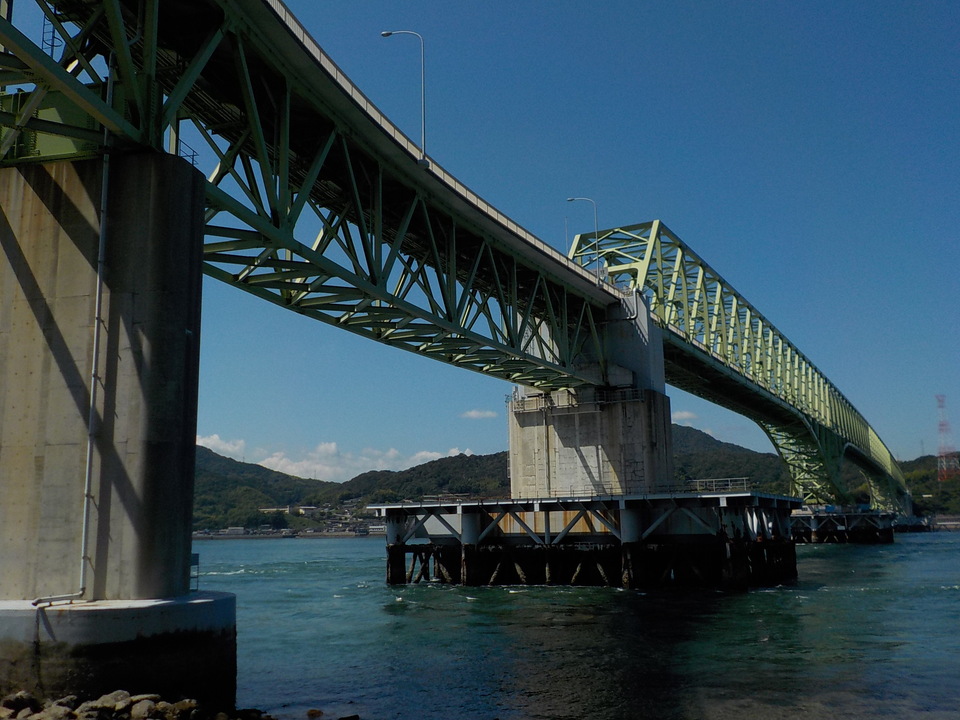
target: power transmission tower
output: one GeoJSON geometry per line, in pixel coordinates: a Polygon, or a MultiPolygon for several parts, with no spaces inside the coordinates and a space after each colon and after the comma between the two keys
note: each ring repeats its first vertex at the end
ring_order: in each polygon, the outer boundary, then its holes
{"type": "Polygon", "coordinates": [[[956,476],[960,476],[960,459],[952,442],[951,430],[946,411],[946,395],[936,395],[939,415],[939,439],[938,462],[938,480],[942,487],[943,482],[956,476]]]}

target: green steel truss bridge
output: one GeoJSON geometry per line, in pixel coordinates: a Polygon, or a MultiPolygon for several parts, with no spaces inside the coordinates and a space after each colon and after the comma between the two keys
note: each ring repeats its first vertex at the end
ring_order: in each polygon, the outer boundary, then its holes
{"type": "Polygon", "coordinates": [[[579,264],[596,268],[598,262],[613,284],[625,291],[643,293],[654,319],[663,330],[666,377],[670,384],[753,419],[765,431],[789,469],[795,488],[807,503],[822,504],[847,499],[839,474],[844,456],[860,467],[871,486],[871,495],[882,499],[887,509],[909,512],[910,500],[900,468],[877,434],[850,402],[777,328],[659,220],[655,221],[576,236],[569,255],[579,264]]]}
{"type": "Polygon", "coordinates": [[[909,513],[909,495],[890,453],[855,409],[780,333],[658,222],[578,237],[571,260],[528,233],[426,157],[346,77],[279,0],[17,0],[0,0],[0,165],[102,156],[120,152],[173,152],[190,158],[207,177],[204,264],[206,274],[298,313],[399,348],[512,382],[549,390],[606,384],[605,322],[609,309],[641,287],[664,330],[668,381],[758,421],[791,469],[797,492],[811,502],[843,502],[849,499],[839,480],[840,460],[849,456],[869,473],[879,505],[909,513]],[[24,5],[43,13],[44,25],[31,40],[18,24],[24,5]],[[616,283],[596,281],[599,256],[616,283]]]}

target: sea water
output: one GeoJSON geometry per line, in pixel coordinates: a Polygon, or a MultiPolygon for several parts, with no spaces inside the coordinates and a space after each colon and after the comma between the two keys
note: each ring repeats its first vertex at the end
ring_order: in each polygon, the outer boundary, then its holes
{"type": "Polygon", "coordinates": [[[210,540],[193,544],[201,556],[200,588],[237,594],[238,652],[238,705],[263,709],[283,720],[303,720],[310,709],[323,711],[325,719],[357,714],[361,719],[530,720],[646,718],[768,720],[783,718],[960,718],[960,533],[898,535],[894,545],[799,545],[797,583],[734,595],[711,591],[651,593],[601,588],[540,587],[484,588],[439,585],[389,586],[385,583],[385,546],[382,538],[243,540],[210,540]]]}

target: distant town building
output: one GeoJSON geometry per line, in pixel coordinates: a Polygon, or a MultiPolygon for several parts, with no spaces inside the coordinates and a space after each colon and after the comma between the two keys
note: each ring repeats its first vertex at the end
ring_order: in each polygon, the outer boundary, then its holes
{"type": "Polygon", "coordinates": [[[270,515],[280,513],[297,516],[313,517],[322,511],[316,506],[309,506],[289,505],[281,507],[275,507],[257,508],[262,513],[270,515]]]}

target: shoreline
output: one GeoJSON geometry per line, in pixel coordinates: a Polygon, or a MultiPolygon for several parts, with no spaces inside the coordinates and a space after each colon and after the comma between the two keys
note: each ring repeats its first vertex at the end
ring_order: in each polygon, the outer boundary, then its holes
{"type": "Polygon", "coordinates": [[[273,716],[259,709],[228,707],[205,707],[195,699],[183,698],[175,700],[165,700],[158,694],[134,694],[120,690],[87,699],[72,694],[58,699],[42,698],[24,689],[4,695],[0,700],[0,717],[21,720],[132,720],[276,720],[273,716]]]}
{"type": "MultiPolygon", "coordinates": [[[[57,699],[45,698],[25,690],[19,690],[0,696],[0,717],[4,720],[278,720],[277,716],[256,708],[225,707],[205,705],[192,698],[165,699],[159,694],[132,694],[124,690],[118,690],[100,696],[87,698],[71,695],[57,699]]],[[[311,708],[306,711],[306,720],[316,720],[327,715],[331,720],[362,720],[358,714],[347,715],[327,714],[322,710],[311,708]]]]}

